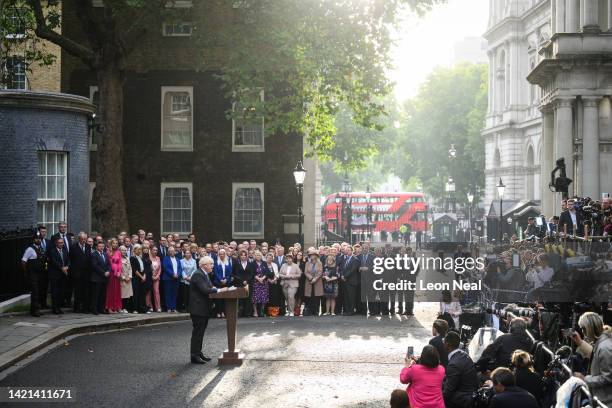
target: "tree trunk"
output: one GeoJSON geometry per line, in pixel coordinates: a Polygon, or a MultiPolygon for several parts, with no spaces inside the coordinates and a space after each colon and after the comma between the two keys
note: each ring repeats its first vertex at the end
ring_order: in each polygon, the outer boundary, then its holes
{"type": "Polygon", "coordinates": [[[102,63],[97,72],[97,76],[99,95],[99,105],[97,115],[103,127],[101,138],[99,142],[96,160],[96,185],[93,196],[92,205],[94,222],[98,232],[106,237],[114,236],[121,231],[129,231],[126,204],[124,194],[122,172],[123,163],[122,159],[123,137],[122,131],[123,109],[123,73],[120,62],[116,60],[106,63],[102,63]]]}

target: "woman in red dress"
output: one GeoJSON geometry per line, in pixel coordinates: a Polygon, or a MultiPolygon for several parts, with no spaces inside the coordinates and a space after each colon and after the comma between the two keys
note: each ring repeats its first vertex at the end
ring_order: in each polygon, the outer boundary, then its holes
{"type": "Polygon", "coordinates": [[[122,310],[121,287],[122,258],[117,239],[113,238],[110,242],[110,249],[107,254],[110,260],[111,266],[111,273],[108,280],[106,295],[105,309],[110,313],[117,313],[122,310]]]}

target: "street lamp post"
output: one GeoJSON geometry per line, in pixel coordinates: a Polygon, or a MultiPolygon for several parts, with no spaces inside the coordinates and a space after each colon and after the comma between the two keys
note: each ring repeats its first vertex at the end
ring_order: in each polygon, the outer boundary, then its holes
{"type": "Polygon", "coordinates": [[[303,187],[306,174],[306,171],[303,167],[301,159],[297,164],[293,172],[293,174],[296,185],[298,196],[298,229],[299,241],[303,248],[304,245],[303,234],[302,230],[303,218],[303,187]]]}
{"type": "Polygon", "coordinates": [[[370,206],[371,192],[371,188],[369,184],[366,189],[365,198],[366,196],[366,208],[367,230],[367,234],[370,241],[372,241],[371,221],[372,209],[371,204],[370,206]]]}
{"type": "Polygon", "coordinates": [[[346,201],[343,202],[343,208],[345,211],[345,216],[347,224],[346,231],[346,237],[352,245],[352,207],[351,209],[352,204],[352,200],[350,196],[351,190],[352,192],[352,187],[350,182],[347,176],[343,183],[343,191],[345,194],[346,200],[348,201],[348,205],[345,205],[346,201]]]}
{"type": "Polygon", "coordinates": [[[337,193],[335,197],[336,209],[336,214],[335,233],[339,235],[339,206],[342,200],[339,193],[337,193]]]}
{"type": "Polygon", "coordinates": [[[469,235],[470,245],[472,241],[472,204],[474,199],[474,195],[472,191],[470,189],[467,194],[468,204],[468,219],[469,231],[469,235]]]}
{"type": "Polygon", "coordinates": [[[504,185],[501,176],[497,185],[496,185],[500,199],[499,214],[499,229],[498,233],[499,243],[497,244],[501,245],[502,240],[503,218],[503,197],[505,189],[506,186],[504,185]]]}
{"type": "Polygon", "coordinates": [[[454,181],[452,177],[449,177],[449,178],[446,184],[445,188],[448,195],[449,206],[449,212],[455,212],[454,198],[455,188],[456,187],[454,181]]]}

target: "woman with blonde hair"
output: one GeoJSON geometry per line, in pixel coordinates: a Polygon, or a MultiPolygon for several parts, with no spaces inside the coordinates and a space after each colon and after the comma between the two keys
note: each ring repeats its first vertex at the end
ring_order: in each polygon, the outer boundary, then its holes
{"type": "Polygon", "coordinates": [[[122,257],[121,260],[122,264],[121,279],[121,288],[122,308],[121,313],[127,313],[133,310],[132,299],[133,294],[132,283],[132,270],[130,260],[127,254],[127,248],[122,245],[119,249],[122,257]]]}
{"type": "Polygon", "coordinates": [[[601,316],[593,312],[586,312],[579,318],[578,323],[583,332],[585,339],[583,340],[578,332],[573,332],[572,337],[577,346],[577,350],[583,357],[590,358],[589,369],[588,375],[584,376],[579,373],[575,373],[574,375],[584,380],[593,394],[604,404],[608,406],[612,405],[612,330],[610,326],[604,325],[601,316]]]}
{"type": "Polygon", "coordinates": [[[533,361],[532,357],[528,352],[518,349],[513,352],[511,358],[511,362],[514,369],[514,374],[516,382],[516,386],[520,387],[532,394],[539,403],[542,396],[543,383],[542,376],[536,373],[533,367],[533,361]]]}
{"type": "Polygon", "coordinates": [[[319,315],[320,300],[323,295],[323,283],[322,279],[323,273],[323,266],[319,258],[319,252],[314,247],[310,247],[307,251],[308,257],[304,269],[305,280],[304,293],[305,300],[307,301],[307,314],[315,316],[319,315]]]}
{"type": "Polygon", "coordinates": [[[335,305],[338,294],[338,273],[336,263],[336,257],[332,255],[327,256],[323,272],[323,286],[324,296],[326,300],[325,315],[335,315],[335,305]]]}
{"type": "Polygon", "coordinates": [[[157,312],[161,312],[161,305],[159,287],[160,289],[161,265],[161,260],[158,254],[158,247],[153,246],[150,252],[150,256],[152,272],[152,286],[151,290],[147,295],[147,306],[156,311],[157,312]]]}
{"type": "Polygon", "coordinates": [[[119,244],[117,238],[112,238],[110,241],[110,246],[107,255],[110,261],[111,267],[110,275],[108,278],[108,282],[107,286],[105,308],[107,312],[112,314],[120,312],[122,309],[121,282],[122,264],[122,256],[119,248],[119,244]]]}

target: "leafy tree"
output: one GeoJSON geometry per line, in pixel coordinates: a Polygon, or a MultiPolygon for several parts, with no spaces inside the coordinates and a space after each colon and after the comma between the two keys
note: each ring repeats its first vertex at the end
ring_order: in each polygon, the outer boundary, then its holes
{"type": "MultiPolygon", "coordinates": [[[[379,99],[390,92],[391,85],[385,74],[390,67],[391,29],[397,24],[400,11],[405,7],[421,13],[442,0],[273,0],[212,0],[206,6],[232,7],[233,15],[218,31],[198,29],[201,51],[208,49],[223,50],[220,73],[227,95],[244,108],[227,114],[259,117],[265,115],[267,127],[271,133],[296,133],[305,135],[313,152],[325,158],[332,154],[335,125],[334,119],[341,103],[349,107],[353,120],[365,128],[378,129],[376,120],[385,110],[379,99]],[[262,104],[252,89],[263,88],[269,96],[262,104]]],[[[69,54],[76,57],[96,74],[99,93],[98,117],[104,128],[103,142],[98,145],[95,190],[93,200],[93,212],[103,234],[111,234],[128,227],[121,168],[123,127],[123,89],[128,57],[138,49],[145,35],[156,35],[165,18],[181,12],[189,14],[189,10],[173,9],[174,0],[102,0],[100,8],[94,7],[91,0],[63,0],[63,12],[74,12],[84,34],[82,39],[70,38],[56,31],[60,23],[57,13],[45,13],[42,0],[3,0],[5,6],[27,6],[28,33],[56,44],[69,54]]]]}
{"type": "Polygon", "coordinates": [[[437,199],[445,198],[445,184],[451,176],[456,184],[455,196],[458,203],[467,203],[467,190],[484,187],[484,144],[480,133],[484,125],[487,103],[487,69],[485,65],[464,64],[451,68],[437,68],[421,87],[417,96],[405,104],[397,149],[389,153],[388,161],[393,167],[393,172],[405,181],[417,176],[426,193],[437,199]],[[452,144],[456,148],[456,157],[453,161],[449,159],[449,150],[452,144]]]}

